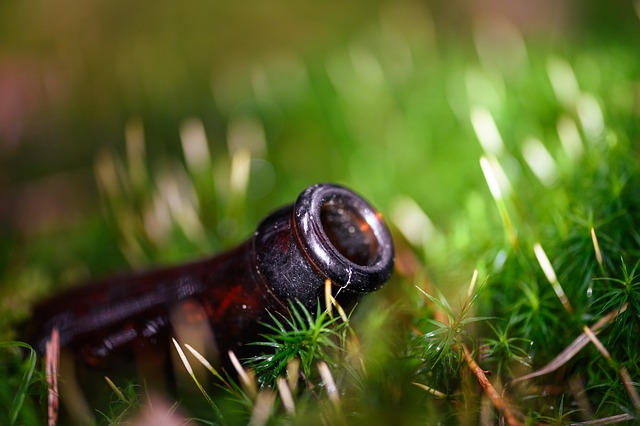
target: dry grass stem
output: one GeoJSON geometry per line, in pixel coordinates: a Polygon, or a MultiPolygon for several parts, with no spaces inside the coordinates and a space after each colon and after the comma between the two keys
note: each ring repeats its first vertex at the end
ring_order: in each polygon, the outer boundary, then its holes
{"type": "Polygon", "coordinates": [[[568,383],[570,389],[574,399],[578,407],[581,412],[581,417],[585,419],[593,419],[594,415],[594,411],[588,398],[587,392],[584,385],[584,376],[580,375],[574,375],[569,378],[568,383]]]}
{"type": "MultiPolygon", "coordinates": [[[[618,372],[620,379],[628,394],[633,405],[636,410],[640,409],[640,396],[635,388],[627,369],[623,366],[621,366],[618,372]]],[[[588,327],[584,326],[585,333],[589,339],[596,347],[605,359],[609,362],[612,367],[616,368],[616,364],[609,352],[606,348],[593,332],[588,327]]]]}
{"type": "Polygon", "coordinates": [[[634,420],[633,416],[629,414],[621,414],[604,418],[591,420],[583,422],[576,423],[572,423],[571,426],[601,426],[626,422],[634,420]]]}
{"type": "Polygon", "coordinates": [[[113,382],[108,376],[104,376],[104,378],[107,383],[111,389],[120,400],[126,403],[130,402],[127,400],[122,392],[113,382]]]}
{"type": "Polygon", "coordinates": [[[46,342],[45,356],[46,360],[46,379],[48,387],[47,393],[48,393],[47,401],[48,407],[48,422],[49,426],[54,426],[57,422],[59,407],[58,374],[59,368],[60,348],[59,331],[55,326],[51,332],[50,338],[46,342]]]}
{"type": "Polygon", "coordinates": [[[269,390],[262,390],[257,393],[256,400],[254,405],[249,423],[250,426],[261,426],[266,425],[270,417],[276,394],[269,390]]]}
{"type": "Polygon", "coordinates": [[[279,377],[276,382],[279,393],[286,411],[291,415],[295,415],[295,403],[292,394],[291,390],[287,382],[283,377],[279,377]]]}
{"type": "Polygon", "coordinates": [[[574,311],[574,310],[557,278],[555,271],[545,251],[539,243],[534,243],[534,252],[539,263],[547,279],[552,286],[557,296],[567,312],[571,315],[574,311]]]}
{"type": "Polygon", "coordinates": [[[630,376],[626,367],[622,366],[619,371],[619,375],[623,385],[628,393],[632,403],[636,411],[640,413],[640,397],[635,387],[635,385],[630,376]]]}
{"type": "Polygon", "coordinates": [[[300,371],[300,360],[297,356],[287,361],[287,369],[286,369],[288,385],[291,391],[294,392],[297,390],[298,382],[300,371]]]}
{"type": "Polygon", "coordinates": [[[332,317],[332,311],[333,303],[334,299],[332,295],[332,282],[328,277],[325,281],[324,289],[325,303],[326,309],[330,317],[331,315],[332,317]]]}
{"type": "Polygon", "coordinates": [[[329,398],[332,403],[338,408],[340,402],[338,390],[334,379],[328,366],[323,360],[318,363],[318,369],[326,390],[329,398]]]}
{"type": "Polygon", "coordinates": [[[593,227],[591,227],[591,231],[590,229],[593,244],[597,262],[601,267],[603,263],[603,258],[601,250],[598,241],[595,231],[593,227]]]}
{"type": "Polygon", "coordinates": [[[209,371],[217,378],[223,382],[227,388],[231,390],[235,393],[235,391],[233,387],[225,378],[221,376],[218,372],[205,357],[196,350],[189,344],[185,344],[185,346],[198,361],[209,371]]]}
{"type": "Polygon", "coordinates": [[[172,341],[180,358],[188,373],[192,376],[194,376],[194,372],[182,349],[178,343],[175,339],[176,338],[172,338],[172,341]]]}
{"type": "MultiPolygon", "coordinates": [[[[556,370],[569,361],[583,348],[588,344],[590,340],[586,333],[582,333],[556,357],[547,364],[538,370],[529,374],[517,378],[509,383],[513,384],[551,373],[556,370]]],[[[603,327],[613,321],[617,316],[625,311],[628,305],[624,305],[620,310],[615,310],[607,314],[592,326],[590,328],[590,332],[596,335],[601,331],[603,327]]]]}
{"type": "Polygon", "coordinates": [[[238,376],[246,393],[252,398],[256,396],[257,392],[257,386],[256,382],[252,379],[244,368],[241,364],[236,355],[231,351],[229,351],[228,354],[233,366],[238,374],[238,376]]]}
{"type": "Polygon", "coordinates": [[[508,179],[507,179],[498,162],[493,156],[482,156],[480,160],[481,168],[490,191],[497,207],[511,245],[514,247],[518,245],[518,238],[507,208],[504,198],[504,187],[507,187],[508,179]],[[500,185],[501,180],[499,180],[498,175],[504,177],[501,179],[507,183],[500,185]],[[497,174],[495,168],[499,168],[499,174],[497,174]]]}
{"type": "Polygon", "coordinates": [[[470,301],[473,295],[477,281],[478,275],[478,269],[476,268],[473,273],[471,281],[468,289],[467,298],[467,302],[470,301]]]}
{"type": "Polygon", "coordinates": [[[426,391],[432,395],[441,398],[445,398],[448,396],[447,395],[439,391],[421,383],[416,382],[412,382],[412,384],[426,391]]]}

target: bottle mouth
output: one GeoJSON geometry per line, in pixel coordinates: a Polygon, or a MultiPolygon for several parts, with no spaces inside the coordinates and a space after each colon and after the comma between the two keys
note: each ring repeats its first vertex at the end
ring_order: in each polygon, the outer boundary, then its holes
{"type": "Polygon", "coordinates": [[[308,188],[299,197],[294,206],[294,223],[298,237],[306,254],[315,265],[318,270],[329,278],[337,285],[347,290],[361,293],[365,293],[378,289],[388,280],[392,273],[394,264],[394,252],[392,238],[380,215],[373,207],[357,194],[341,186],[330,184],[319,184],[308,188]]]}

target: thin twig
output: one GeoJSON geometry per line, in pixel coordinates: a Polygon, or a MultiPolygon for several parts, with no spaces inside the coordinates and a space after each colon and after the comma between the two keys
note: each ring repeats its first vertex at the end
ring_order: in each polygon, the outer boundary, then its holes
{"type": "Polygon", "coordinates": [[[492,403],[504,416],[508,425],[514,426],[523,424],[517,420],[506,402],[498,393],[486,376],[485,372],[480,368],[473,358],[469,350],[465,344],[461,343],[462,348],[465,356],[466,361],[469,367],[476,376],[477,380],[492,403]]]}

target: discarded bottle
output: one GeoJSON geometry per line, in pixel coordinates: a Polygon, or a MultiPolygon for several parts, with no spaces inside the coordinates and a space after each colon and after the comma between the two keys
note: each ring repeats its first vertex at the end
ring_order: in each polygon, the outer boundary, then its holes
{"type": "Polygon", "coordinates": [[[318,184],[305,189],[294,204],[277,210],[261,222],[252,238],[234,249],[210,258],[177,266],[111,277],[60,295],[36,307],[32,326],[39,330],[32,341],[39,352],[43,352],[46,340],[55,326],[59,332],[60,346],[72,352],[75,363],[83,363],[91,367],[110,367],[116,360],[134,356],[146,362],[162,364],[169,352],[170,337],[185,338],[185,328],[206,329],[213,336],[218,353],[225,354],[231,349],[240,355],[247,352],[247,343],[255,339],[260,331],[260,323],[269,321],[269,314],[286,313],[291,301],[297,300],[314,313],[318,302],[324,300],[325,280],[331,279],[333,294],[342,306],[351,306],[361,295],[380,288],[391,275],[394,264],[394,250],[390,234],[379,213],[360,197],[348,189],[332,184],[318,184]],[[144,359],[145,354],[154,354],[154,358],[144,359]]]}

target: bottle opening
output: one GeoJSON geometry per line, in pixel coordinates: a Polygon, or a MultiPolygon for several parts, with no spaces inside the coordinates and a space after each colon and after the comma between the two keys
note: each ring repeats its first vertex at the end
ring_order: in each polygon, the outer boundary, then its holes
{"type": "Polygon", "coordinates": [[[370,225],[361,214],[350,205],[345,204],[341,199],[334,198],[329,200],[322,205],[320,212],[320,217],[323,229],[329,240],[339,253],[352,262],[358,265],[365,266],[370,266],[374,264],[379,260],[378,249],[378,241],[370,225]]]}
{"type": "Polygon", "coordinates": [[[331,184],[317,184],[306,189],[298,198],[294,207],[293,222],[297,238],[309,259],[321,274],[330,279],[336,285],[354,292],[367,293],[380,287],[392,274],[394,262],[394,251],[391,236],[379,213],[361,197],[346,188],[331,184]]]}

